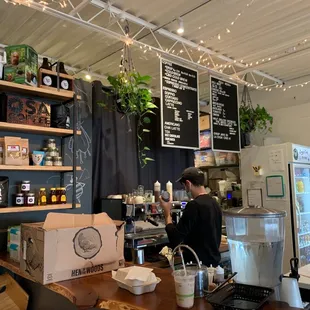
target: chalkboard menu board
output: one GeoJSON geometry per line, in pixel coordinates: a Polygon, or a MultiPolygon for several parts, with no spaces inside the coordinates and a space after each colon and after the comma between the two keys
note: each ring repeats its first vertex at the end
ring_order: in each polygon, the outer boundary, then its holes
{"type": "Polygon", "coordinates": [[[238,98],[238,85],[213,77],[210,77],[211,117],[212,139],[212,149],[216,151],[240,152],[240,134],[239,121],[238,98]]]}
{"type": "Polygon", "coordinates": [[[163,59],[161,61],[161,130],[162,146],[166,147],[170,147],[190,149],[195,149],[199,148],[199,110],[198,87],[198,75],[197,71],[193,70],[163,59]]]}

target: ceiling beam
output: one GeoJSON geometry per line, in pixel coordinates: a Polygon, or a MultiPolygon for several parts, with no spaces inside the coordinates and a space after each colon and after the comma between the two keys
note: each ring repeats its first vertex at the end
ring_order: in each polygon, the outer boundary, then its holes
{"type": "MultiPolygon", "coordinates": [[[[174,40],[184,44],[189,47],[197,49],[198,48],[203,52],[214,56],[224,61],[240,68],[245,69],[246,65],[231,58],[224,55],[219,54],[212,50],[202,46],[192,41],[182,37],[167,30],[160,28],[159,30],[157,25],[150,23],[142,19],[115,7],[107,3],[100,0],[91,0],[91,4],[101,9],[105,9],[107,11],[115,14],[122,18],[135,23],[139,25],[147,28],[155,32],[172,40],[174,40]]],[[[253,69],[252,72],[258,75],[282,85],[282,81],[279,79],[263,72],[253,69]]]]}
{"type": "Polygon", "coordinates": [[[87,6],[90,2],[90,0],[84,0],[72,10],[69,13],[69,15],[73,16],[78,13],[87,6]]]}

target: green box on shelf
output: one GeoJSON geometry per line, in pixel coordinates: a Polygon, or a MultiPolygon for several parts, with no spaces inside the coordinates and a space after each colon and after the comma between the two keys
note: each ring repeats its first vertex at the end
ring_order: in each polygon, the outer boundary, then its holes
{"type": "Polygon", "coordinates": [[[33,86],[37,86],[38,59],[38,56],[35,50],[31,47],[27,45],[16,45],[12,46],[8,46],[5,48],[7,55],[7,64],[4,69],[4,80],[21,84],[27,84],[33,86]]]}

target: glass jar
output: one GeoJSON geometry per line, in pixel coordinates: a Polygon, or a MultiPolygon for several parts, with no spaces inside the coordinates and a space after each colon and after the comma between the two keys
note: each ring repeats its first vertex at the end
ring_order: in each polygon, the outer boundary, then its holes
{"type": "Polygon", "coordinates": [[[21,207],[19,206],[24,206],[24,194],[22,193],[17,193],[15,196],[15,205],[21,207]]]}
{"type": "Polygon", "coordinates": [[[40,190],[38,200],[38,205],[45,205],[47,204],[47,200],[46,189],[44,188],[40,188],[40,190]]]}
{"type": "Polygon", "coordinates": [[[24,205],[27,206],[34,206],[35,204],[35,194],[33,193],[26,193],[25,196],[24,205]]]}
{"type": "Polygon", "coordinates": [[[21,184],[21,192],[26,193],[30,191],[30,187],[31,183],[30,181],[22,181],[21,184]]]}
{"type": "Polygon", "coordinates": [[[52,157],[57,157],[59,156],[59,152],[57,148],[55,147],[53,148],[48,148],[48,153],[47,151],[46,155],[52,157]]]}
{"type": "Polygon", "coordinates": [[[61,202],[61,188],[56,188],[56,192],[57,202],[59,205],[61,202]]]}
{"type": "Polygon", "coordinates": [[[273,210],[260,207],[244,207],[242,208],[234,208],[223,211],[226,221],[226,225],[227,235],[230,252],[232,271],[237,272],[236,281],[240,283],[257,286],[268,287],[274,287],[280,283],[280,277],[282,273],[282,266],[284,245],[285,227],[284,221],[286,215],[286,211],[273,210]]]}
{"type": "Polygon", "coordinates": [[[45,159],[45,166],[53,166],[53,161],[51,156],[46,156],[45,159]]]}
{"type": "Polygon", "coordinates": [[[62,166],[63,165],[62,161],[62,157],[56,156],[58,157],[54,157],[53,160],[53,165],[56,166],[62,166]]]}
{"type": "Polygon", "coordinates": [[[61,204],[66,204],[67,202],[66,192],[66,188],[65,187],[61,187],[63,188],[60,188],[60,192],[58,193],[60,193],[60,197],[59,202],[61,204]]]}
{"type": "Polygon", "coordinates": [[[57,204],[57,197],[56,188],[51,188],[50,193],[50,198],[49,200],[51,204],[57,204]]]}
{"type": "Polygon", "coordinates": [[[50,148],[56,148],[56,143],[55,139],[48,139],[47,142],[47,147],[50,148]]]}

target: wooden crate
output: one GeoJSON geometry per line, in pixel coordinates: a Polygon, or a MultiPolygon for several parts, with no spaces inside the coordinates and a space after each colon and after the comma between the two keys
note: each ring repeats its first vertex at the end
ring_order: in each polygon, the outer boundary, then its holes
{"type": "MultiPolygon", "coordinates": [[[[39,87],[42,88],[53,90],[57,89],[57,72],[49,70],[43,69],[39,69],[38,75],[39,77],[38,84],[39,82],[39,87]]],[[[60,89],[58,89],[62,92],[68,92],[68,91],[72,92],[74,87],[74,77],[66,74],[60,73],[59,74],[59,85],[60,89]]]]}

